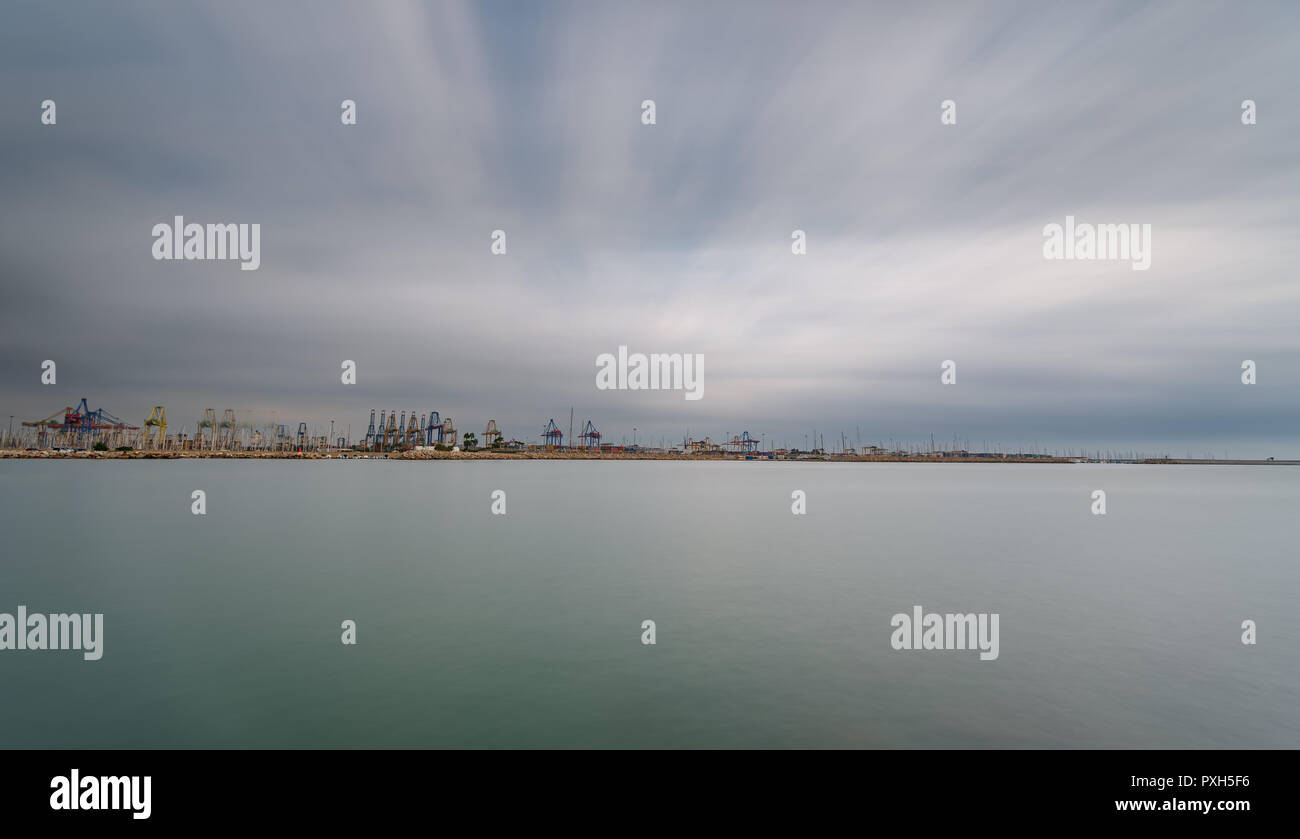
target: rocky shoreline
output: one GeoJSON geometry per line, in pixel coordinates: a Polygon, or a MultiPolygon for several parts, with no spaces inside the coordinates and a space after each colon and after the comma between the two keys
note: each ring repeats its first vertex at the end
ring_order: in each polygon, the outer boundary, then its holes
{"type": "Polygon", "coordinates": [[[561,460],[606,461],[645,460],[698,462],[717,461],[868,463],[958,463],[1015,464],[1123,463],[1153,465],[1300,465],[1300,460],[1204,460],[1180,458],[1131,461],[1084,461],[1077,458],[1036,456],[989,457],[932,455],[806,455],[769,457],[765,454],[744,455],[731,453],[697,454],[646,452],[512,451],[438,451],[429,449],[383,453],[343,451],[322,452],[208,451],[75,451],[0,449],[0,459],[113,460],[238,459],[287,460],[561,460]]]}
{"type": "Polygon", "coordinates": [[[329,452],[203,451],[90,451],[60,452],[53,450],[9,450],[0,450],[0,458],[27,459],[92,460],[181,459],[252,459],[285,460],[365,459],[374,460],[649,460],[672,461],[760,461],[779,460],[791,462],[909,462],[932,463],[940,462],[993,463],[1069,463],[1069,458],[1030,457],[984,458],[975,457],[806,455],[770,458],[766,455],[712,454],[680,454],[641,452],[612,452],[524,451],[496,452],[483,450],[469,451],[443,451],[427,450],[381,453],[343,451],[329,452]]]}

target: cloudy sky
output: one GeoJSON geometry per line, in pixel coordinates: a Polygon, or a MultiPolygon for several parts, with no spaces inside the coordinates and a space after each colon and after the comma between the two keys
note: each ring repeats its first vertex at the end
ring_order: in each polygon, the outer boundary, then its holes
{"type": "Polygon", "coordinates": [[[799,446],[810,431],[873,442],[963,439],[973,445],[1139,448],[1181,455],[1300,456],[1300,93],[1300,17],[1291,3],[579,3],[156,3],[8,3],[0,45],[0,413],[38,419],[82,397],[138,425],[156,403],[190,432],[203,408],[362,433],[370,408],[442,412],[470,431],[495,418],[509,436],[536,440],[547,419],[592,418],[610,440],[751,433],[799,446]],[[261,266],[152,260],[152,226],[180,214],[189,221],[261,223],[261,266]],[[597,391],[595,357],[617,349],[705,354],[705,398],[687,402],[680,392],[597,391]],[[1153,265],[1044,260],[1042,227],[1070,214],[1084,222],[1152,224],[1153,265]],[[42,360],[57,360],[58,384],[40,385],[42,360]],[[358,125],[341,125],[341,100],[356,100],[358,125]],[[957,385],[939,384],[942,360],[957,361],[957,385]],[[339,383],[342,360],[358,362],[358,384],[339,383]],[[1240,384],[1242,360],[1258,363],[1258,385],[1240,384]],[[1256,100],[1258,125],[1242,125],[1241,100],[1256,100]],[[41,125],[41,101],[56,100],[57,125],[41,125]],[[792,230],[807,231],[808,254],[791,254],[792,230]],[[957,125],[940,124],[942,100],[956,101],[957,125]],[[492,230],[507,231],[507,254],[490,253],[492,230]],[[642,125],[642,100],[655,99],[657,124],[642,125]]]}

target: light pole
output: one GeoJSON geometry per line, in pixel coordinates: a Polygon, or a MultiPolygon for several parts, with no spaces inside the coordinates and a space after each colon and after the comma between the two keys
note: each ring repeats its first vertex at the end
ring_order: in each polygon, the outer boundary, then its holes
{"type": "Polygon", "coordinates": [[[330,433],[329,437],[327,441],[327,448],[332,448],[335,442],[334,437],[334,425],[335,421],[331,418],[331,424],[330,433]]]}

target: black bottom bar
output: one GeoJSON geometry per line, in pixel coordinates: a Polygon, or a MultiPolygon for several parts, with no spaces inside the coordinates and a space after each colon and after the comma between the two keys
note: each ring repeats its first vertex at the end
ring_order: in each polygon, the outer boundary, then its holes
{"type": "Polygon", "coordinates": [[[10,752],[0,764],[5,818],[72,828],[176,826],[396,826],[436,814],[447,828],[456,823],[593,824],[605,814],[679,826],[698,821],[769,825],[776,819],[806,826],[844,818],[899,817],[925,824],[1069,824],[1098,821],[1188,824],[1194,818],[1223,827],[1257,815],[1284,818],[1289,808],[1281,802],[1294,780],[1294,752],[1174,752],[950,751],[862,752],[813,758],[770,755],[666,754],[504,754],[405,752],[10,752]],[[80,793],[74,810],[69,796],[74,774],[80,793]],[[113,809],[84,809],[97,803],[113,809]]]}

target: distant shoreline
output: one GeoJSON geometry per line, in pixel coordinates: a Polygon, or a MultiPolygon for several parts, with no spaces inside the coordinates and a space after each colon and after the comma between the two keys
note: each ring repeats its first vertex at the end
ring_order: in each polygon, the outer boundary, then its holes
{"type": "Polygon", "coordinates": [[[483,450],[450,452],[424,450],[386,453],[345,451],[321,452],[207,451],[89,451],[59,452],[47,449],[34,451],[6,449],[0,451],[0,459],[115,460],[245,459],[262,460],[444,460],[448,461],[539,460],[627,461],[634,460],[698,462],[745,461],[819,463],[904,463],[1065,464],[1200,465],[1300,465],[1300,460],[1194,459],[1181,458],[1130,460],[1098,460],[1064,457],[1029,456],[985,457],[932,455],[890,456],[853,455],[813,455],[769,457],[765,454],[746,455],[733,453],[699,454],[634,452],[526,451],[496,452],[483,450]]]}

